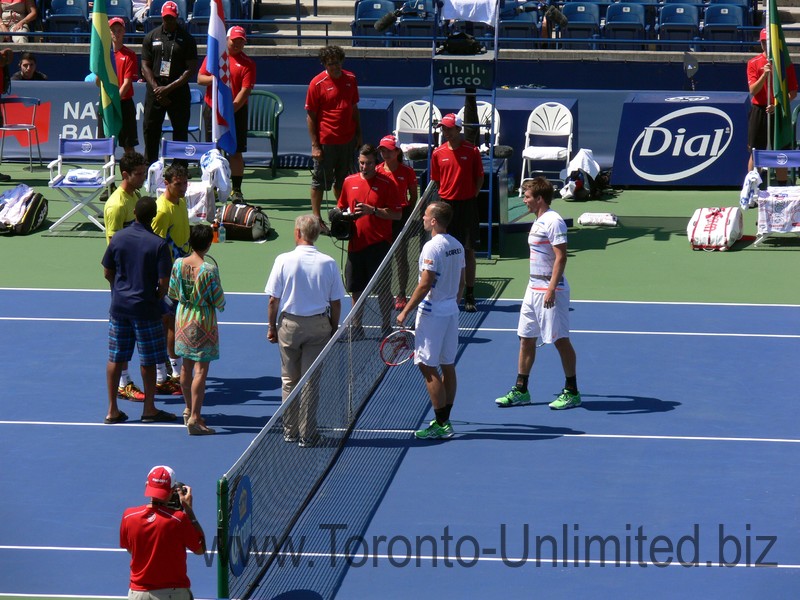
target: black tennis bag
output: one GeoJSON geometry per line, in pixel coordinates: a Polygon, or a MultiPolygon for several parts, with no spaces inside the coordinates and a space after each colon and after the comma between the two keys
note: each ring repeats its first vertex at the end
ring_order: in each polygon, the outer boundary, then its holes
{"type": "Polygon", "coordinates": [[[246,204],[226,204],[220,210],[219,220],[224,226],[226,230],[226,239],[237,241],[259,241],[267,239],[271,226],[268,217],[261,208],[246,204]]]}
{"type": "Polygon", "coordinates": [[[32,233],[42,226],[48,215],[48,200],[23,183],[6,192],[0,199],[0,234],[25,235],[32,233]]]}

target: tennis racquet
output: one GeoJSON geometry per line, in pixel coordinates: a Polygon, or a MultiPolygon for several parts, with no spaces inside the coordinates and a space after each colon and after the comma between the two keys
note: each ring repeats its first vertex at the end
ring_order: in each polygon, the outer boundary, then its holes
{"type": "Polygon", "coordinates": [[[220,272],[218,264],[214,258],[209,254],[207,253],[204,257],[204,263],[206,263],[211,266],[215,267],[217,271],[219,280],[221,286],[221,281],[220,272]]]}
{"type": "Polygon", "coordinates": [[[405,328],[401,328],[394,331],[383,339],[380,346],[380,355],[385,364],[389,366],[398,366],[408,361],[413,358],[415,350],[415,335],[413,331],[405,328]]]}

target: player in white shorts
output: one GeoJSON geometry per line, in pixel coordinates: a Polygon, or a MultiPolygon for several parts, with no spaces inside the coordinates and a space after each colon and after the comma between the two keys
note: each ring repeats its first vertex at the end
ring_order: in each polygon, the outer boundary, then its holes
{"type": "Polygon", "coordinates": [[[567,227],[561,216],[550,208],[553,196],[553,186],[547,179],[540,177],[523,182],[524,201],[530,212],[537,216],[529,234],[528,241],[530,248],[530,278],[521,309],[517,332],[520,339],[517,381],[506,395],[495,400],[499,408],[531,404],[528,380],[535,359],[537,339],[541,338],[541,343],[553,343],[559,353],[565,375],[565,385],[560,395],[549,405],[551,409],[561,410],[580,406],[581,398],[577,387],[576,368],[576,354],[569,338],[569,286],[564,275],[567,258],[567,227]]]}
{"type": "Polygon", "coordinates": [[[415,432],[415,437],[422,439],[450,438],[454,433],[450,420],[450,414],[454,403],[457,386],[455,364],[458,342],[458,307],[465,284],[465,253],[462,245],[446,232],[453,215],[452,207],[442,202],[432,202],[426,209],[423,218],[424,229],[432,234],[432,239],[423,246],[419,260],[420,281],[405,307],[397,316],[397,322],[402,326],[411,312],[416,309],[415,361],[423,375],[434,411],[435,417],[428,427],[415,432]]]}

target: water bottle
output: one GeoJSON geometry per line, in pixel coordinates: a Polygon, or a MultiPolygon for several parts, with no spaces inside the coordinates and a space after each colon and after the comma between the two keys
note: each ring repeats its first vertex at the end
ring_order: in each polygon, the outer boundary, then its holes
{"type": "Polygon", "coordinates": [[[212,243],[215,243],[219,242],[219,222],[215,219],[213,223],[212,228],[213,232],[212,243]]]}
{"type": "Polygon", "coordinates": [[[218,233],[218,242],[221,243],[225,243],[226,241],[226,230],[224,226],[224,223],[220,222],[219,224],[218,233]]]}

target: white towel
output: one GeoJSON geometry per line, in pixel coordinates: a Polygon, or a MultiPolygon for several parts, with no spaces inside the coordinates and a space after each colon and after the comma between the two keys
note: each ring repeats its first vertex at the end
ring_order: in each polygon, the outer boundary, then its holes
{"type": "Polygon", "coordinates": [[[97,170],[83,169],[75,169],[68,171],[65,178],[68,183],[75,184],[98,184],[102,182],[102,176],[101,171],[97,170]]]}
{"type": "Polygon", "coordinates": [[[212,187],[218,190],[219,197],[223,202],[230,196],[232,188],[230,167],[228,161],[219,150],[213,149],[205,153],[201,158],[200,162],[202,173],[202,180],[212,187]]]}
{"type": "Polygon", "coordinates": [[[612,213],[584,213],[579,216],[578,221],[579,225],[586,226],[616,226],[618,223],[618,219],[616,215],[612,213]]]}
{"type": "Polygon", "coordinates": [[[600,172],[600,166],[593,157],[592,150],[588,149],[580,149],[573,159],[569,163],[567,168],[568,174],[578,170],[584,171],[587,174],[594,179],[600,172]]]}
{"type": "Polygon", "coordinates": [[[534,160],[565,160],[567,157],[567,147],[549,146],[529,146],[524,149],[522,154],[525,159],[534,160]]]}
{"type": "Polygon", "coordinates": [[[754,169],[746,175],[740,196],[740,205],[743,211],[757,206],[758,189],[762,182],[760,175],[757,169],[754,169]]]}
{"type": "Polygon", "coordinates": [[[460,20],[485,23],[489,25],[494,25],[496,14],[496,4],[495,0],[444,0],[443,13],[443,18],[447,20],[460,20]]]}

